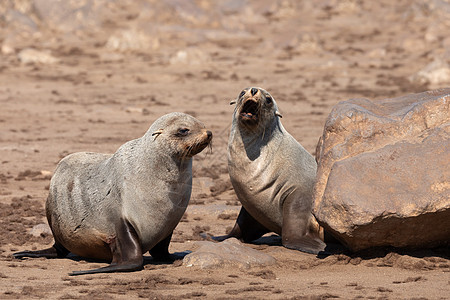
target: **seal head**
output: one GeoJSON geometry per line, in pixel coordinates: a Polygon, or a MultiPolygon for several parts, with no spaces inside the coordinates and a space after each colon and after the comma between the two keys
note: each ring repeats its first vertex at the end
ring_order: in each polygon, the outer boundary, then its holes
{"type": "Polygon", "coordinates": [[[239,94],[238,98],[229,104],[236,104],[235,116],[242,126],[249,130],[254,131],[261,127],[264,128],[268,124],[273,122],[273,120],[276,116],[281,117],[281,115],[278,111],[275,103],[271,95],[266,91],[262,89],[253,87],[245,89],[239,94]]]}

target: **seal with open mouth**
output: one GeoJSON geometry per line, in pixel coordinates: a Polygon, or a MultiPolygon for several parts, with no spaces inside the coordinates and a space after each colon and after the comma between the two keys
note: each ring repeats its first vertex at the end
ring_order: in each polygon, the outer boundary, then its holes
{"type": "Polygon", "coordinates": [[[60,161],[51,180],[49,194],[46,204],[46,215],[56,243],[51,248],[35,251],[24,251],[13,254],[14,258],[33,257],[45,257],[49,258],[66,257],[69,251],[83,257],[108,260],[112,263],[106,267],[85,271],[74,271],[71,275],[113,272],[133,271],[141,269],[143,265],[143,255],[147,250],[155,258],[160,259],[169,258],[168,249],[173,230],[179,222],[189,202],[192,188],[192,157],[210,144],[212,135],[201,122],[189,115],[182,113],[171,113],[161,117],[154,122],[143,137],[125,143],[113,154],[104,154],[84,152],[71,154],[60,161]]]}
{"type": "Polygon", "coordinates": [[[280,121],[281,116],[274,98],[264,89],[254,87],[243,90],[231,104],[236,104],[228,146],[228,168],[231,181],[238,198],[242,204],[242,208],[232,231],[227,235],[213,238],[220,241],[233,236],[246,242],[257,239],[267,232],[274,232],[282,236],[282,243],[285,247],[315,254],[324,250],[325,246],[321,229],[311,212],[313,203],[312,195],[317,166],[313,157],[285,130],[280,121]]]}

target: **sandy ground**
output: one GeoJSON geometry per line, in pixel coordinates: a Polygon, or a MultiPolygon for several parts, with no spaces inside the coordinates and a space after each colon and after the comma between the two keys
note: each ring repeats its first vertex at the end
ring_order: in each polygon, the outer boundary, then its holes
{"type": "Polygon", "coordinates": [[[136,298],[169,299],[203,298],[212,299],[324,299],[328,298],[397,299],[450,299],[450,262],[448,249],[407,251],[384,249],[349,255],[333,255],[324,259],[284,248],[273,242],[248,245],[276,258],[277,266],[248,269],[225,268],[208,270],[189,268],[176,261],[171,264],[154,263],[147,252],[144,271],[123,274],[104,274],[68,277],[69,271],[95,268],[106,264],[77,257],[55,260],[37,259],[15,260],[10,256],[15,251],[44,248],[52,244],[52,237],[47,234],[35,236],[28,234],[33,226],[46,222],[44,208],[50,178],[58,161],[67,154],[80,151],[112,153],[124,142],[142,136],[153,121],[163,114],[175,111],[190,113],[205,123],[214,135],[212,154],[205,151],[195,157],[193,194],[185,216],[175,230],[170,250],[182,256],[195,248],[200,233],[223,234],[232,227],[240,207],[229,181],[226,166],[226,147],[233,108],[228,103],[246,86],[259,86],[268,90],[278,102],[286,129],[312,154],[328,114],[337,102],[356,97],[376,99],[398,96],[450,85],[448,72],[450,37],[450,4],[444,1],[316,1],[314,5],[297,1],[134,1],[130,3],[109,1],[82,1],[84,6],[75,11],[62,10],[61,4],[44,6],[48,1],[4,1],[0,6],[0,187],[0,299],[33,298],[64,299],[125,299],[136,298]],[[32,47],[40,52],[31,56],[22,50],[32,47]]]}

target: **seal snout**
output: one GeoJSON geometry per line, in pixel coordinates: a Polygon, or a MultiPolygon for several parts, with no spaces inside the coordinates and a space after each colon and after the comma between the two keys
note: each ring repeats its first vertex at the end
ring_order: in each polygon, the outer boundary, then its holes
{"type": "Polygon", "coordinates": [[[204,129],[203,129],[201,133],[200,133],[190,141],[186,141],[183,157],[187,156],[191,157],[199,153],[208,146],[211,145],[212,137],[213,135],[211,131],[204,129]]]}
{"type": "Polygon", "coordinates": [[[203,141],[201,141],[198,145],[201,147],[205,147],[209,145],[212,139],[213,134],[212,133],[211,131],[207,130],[203,133],[202,139],[203,137],[203,141]]]}
{"type": "Polygon", "coordinates": [[[211,144],[212,139],[213,135],[211,131],[207,130],[206,131],[204,134],[206,134],[206,137],[205,137],[203,142],[199,145],[205,147],[211,144]]]}

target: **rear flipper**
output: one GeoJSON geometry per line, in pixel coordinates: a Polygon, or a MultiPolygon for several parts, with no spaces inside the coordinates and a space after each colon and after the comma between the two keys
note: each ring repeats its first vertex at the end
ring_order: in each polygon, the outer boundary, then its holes
{"type": "Polygon", "coordinates": [[[56,243],[51,247],[46,249],[33,251],[23,251],[14,253],[13,256],[14,258],[21,259],[26,257],[35,258],[41,257],[50,258],[62,258],[66,257],[69,253],[69,252],[66,248],[61,245],[57,243],[56,243]]]}
{"type": "Polygon", "coordinates": [[[242,241],[247,243],[255,240],[259,238],[270,231],[261,224],[248,213],[244,207],[241,207],[241,209],[235,224],[233,228],[229,234],[222,236],[212,237],[213,240],[218,241],[222,241],[229,238],[234,237],[242,241]]]}
{"type": "Polygon", "coordinates": [[[282,243],[284,247],[291,249],[297,250],[308,253],[315,254],[319,254],[319,252],[325,251],[326,245],[322,240],[316,237],[308,235],[305,235],[300,237],[286,238],[284,235],[282,238],[282,243]]]}
{"type": "Polygon", "coordinates": [[[311,226],[315,220],[312,214],[305,208],[308,206],[303,203],[308,203],[309,199],[305,198],[307,196],[291,194],[285,201],[283,207],[282,239],[282,243],[286,248],[293,249],[313,254],[318,254],[321,252],[325,251],[326,245],[320,237],[320,233],[318,225],[316,226],[311,226]]]}
{"type": "Polygon", "coordinates": [[[116,237],[112,239],[109,243],[113,258],[111,264],[108,266],[91,270],[75,271],[69,274],[71,276],[89,274],[119,272],[128,272],[140,270],[143,268],[143,256],[140,242],[137,233],[130,223],[121,218],[116,226],[116,237]]]}
{"type": "Polygon", "coordinates": [[[124,272],[140,271],[143,268],[142,263],[137,262],[135,263],[128,262],[126,263],[112,263],[108,266],[96,269],[79,271],[72,271],[74,272],[68,274],[69,276],[73,276],[89,274],[103,273],[124,272]]]}
{"type": "Polygon", "coordinates": [[[168,250],[172,235],[173,231],[169,236],[164,239],[154,246],[149,252],[153,258],[154,259],[159,261],[163,261],[167,262],[176,260],[170,254],[168,250]]]}

